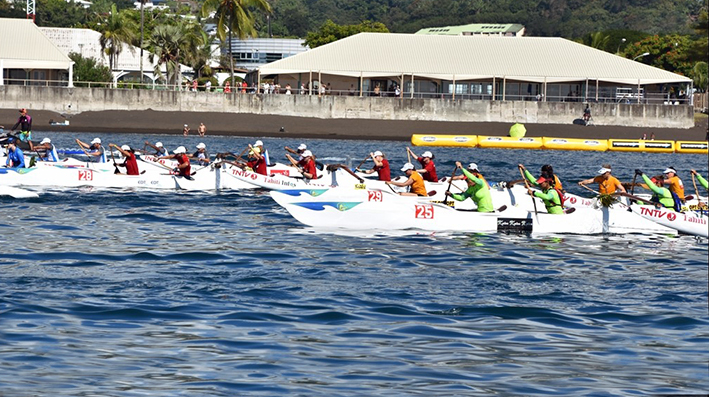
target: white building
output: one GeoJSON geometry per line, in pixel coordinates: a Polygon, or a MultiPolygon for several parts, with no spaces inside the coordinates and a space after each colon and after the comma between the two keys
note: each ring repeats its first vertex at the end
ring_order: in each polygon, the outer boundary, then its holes
{"type": "MultiPolygon", "coordinates": [[[[101,33],[89,29],[57,28],[41,27],[40,29],[44,34],[65,56],[72,52],[78,53],[86,58],[95,58],[102,64],[108,66],[109,62],[108,56],[101,51],[100,40],[101,33]]],[[[115,83],[121,81],[140,82],[140,48],[124,43],[123,50],[115,61],[113,73],[115,83]]],[[[143,81],[147,83],[157,83],[154,71],[156,62],[150,62],[150,52],[143,50],[143,81]]],[[[194,71],[186,65],[181,65],[181,71],[183,75],[191,75],[194,71]]],[[[161,65],[161,73],[165,75],[166,67],[161,65]]]]}
{"type": "MultiPolygon", "coordinates": [[[[244,69],[249,71],[257,69],[268,63],[280,60],[307,51],[308,47],[304,46],[305,39],[260,38],[243,40],[232,39],[232,55],[234,58],[234,66],[238,69],[244,69]]],[[[223,51],[228,52],[229,48],[227,43],[223,51]]]]}

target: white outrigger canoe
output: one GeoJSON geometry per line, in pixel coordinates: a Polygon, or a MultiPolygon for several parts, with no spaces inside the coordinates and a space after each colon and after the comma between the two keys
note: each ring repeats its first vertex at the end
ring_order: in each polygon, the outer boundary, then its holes
{"type": "Polygon", "coordinates": [[[305,189],[288,189],[271,192],[271,196],[297,220],[306,225],[319,228],[363,230],[391,230],[418,229],[430,231],[501,232],[522,232],[544,234],[601,234],[650,233],[677,234],[676,230],[643,219],[624,208],[579,208],[562,215],[554,215],[543,212],[528,211],[520,207],[503,205],[497,213],[481,213],[468,209],[455,208],[430,198],[400,196],[388,191],[369,189],[350,190],[312,187],[305,189]]]}
{"type": "Polygon", "coordinates": [[[630,206],[633,212],[644,219],[651,221],[663,226],[677,231],[681,233],[703,237],[709,237],[709,217],[692,212],[688,212],[680,213],[662,208],[646,205],[642,206],[634,204],[630,206]]]}

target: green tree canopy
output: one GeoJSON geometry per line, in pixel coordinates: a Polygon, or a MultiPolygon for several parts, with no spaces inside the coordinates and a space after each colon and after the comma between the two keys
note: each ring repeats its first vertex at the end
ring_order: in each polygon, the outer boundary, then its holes
{"type": "Polygon", "coordinates": [[[389,33],[389,31],[385,25],[379,22],[363,21],[356,25],[338,25],[328,19],[320,28],[317,32],[309,32],[304,43],[311,48],[315,48],[322,45],[327,44],[352,35],[363,32],[378,32],[389,33]]]}
{"type": "Polygon", "coordinates": [[[88,85],[80,82],[112,82],[113,78],[111,71],[107,66],[101,65],[97,59],[93,58],[85,58],[81,55],[72,51],[69,55],[70,59],[75,62],[73,69],[75,82],[77,80],[76,86],[84,86],[88,85]]]}

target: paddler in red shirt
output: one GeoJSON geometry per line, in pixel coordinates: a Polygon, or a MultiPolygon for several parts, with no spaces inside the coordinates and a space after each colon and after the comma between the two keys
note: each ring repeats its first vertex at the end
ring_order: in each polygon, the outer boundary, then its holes
{"type": "Polygon", "coordinates": [[[125,159],[124,163],[117,165],[126,168],[126,175],[140,175],[136,157],[132,148],[128,145],[123,145],[120,147],[110,142],[109,148],[114,148],[118,150],[123,155],[125,159]]]}
{"type": "Polygon", "coordinates": [[[407,147],[407,152],[416,158],[423,168],[415,170],[422,176],[425,181],[434,182],[438,182],[435,164],[433,161],[434,157],[430,151],[425,151],[420,157],[413,153],[410,148],[407,147]]]}
{"type": "Polygon", "coordinates": [[[191,167],[190,163],[189,158],[186,153],[186,149],[184,146],[180,146],[173,151],[174,155],[171,155],[158,157],[158,159],[173,159],[178,162],[178,166],[173,169],[176,174],[192,181],[191,172],[191,167]]]}
{"type": "Polygon", "coordinates": [[[314,158],[310,150],[304,150],[301,154],[303,160],[296,162],[290,154],[286,154],[287,157],[294,166],[298,167],[300,171],[304,178],[311,179],[317,179],[317,170],[314,158]]]}
{"type": "Polygon", "coordinates": [[[252,169],[255,173],[263,175],[267,175],[267,167],[265,157],[261,153],[260,147],[254,147],[249,144],[249,156],[252,160],[248,161],[246,165],[252,169]]]}
{"type": "Polygon", "coordinates": [[[363,170],[357,169],[356,171],[365,173],[370,174],[374,172],[378,172],[378,180],[383,181],[391,181],[390,170],[390,166],[388,160],[386,159],[381,151],[374,151],[376,152],[370,153],[370,155],[375,165],[372,169],[367,170],[363,170]]]}

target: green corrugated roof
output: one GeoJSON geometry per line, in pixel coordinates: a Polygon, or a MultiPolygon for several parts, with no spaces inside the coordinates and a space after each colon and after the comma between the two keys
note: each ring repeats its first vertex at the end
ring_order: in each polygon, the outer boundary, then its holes
{"type": "Polygon", "coordinates": [[[525,28],[524,26],[519,24],[494,24],[491,23],[487,24],[473,24],[454,26],[428,28],[419,30],[416,34],[439,35],[461,35],[464,33],[506,33],[508,32],[515,33],[525,28]]]}

